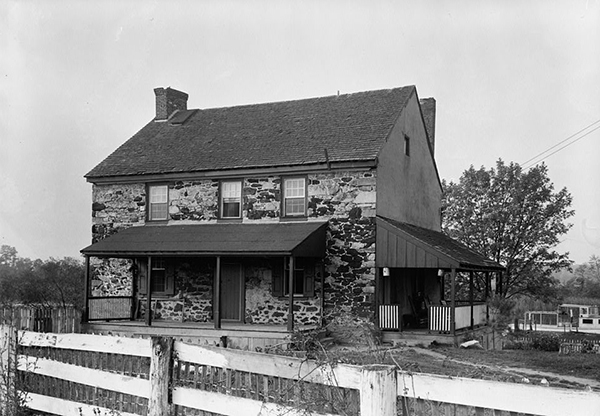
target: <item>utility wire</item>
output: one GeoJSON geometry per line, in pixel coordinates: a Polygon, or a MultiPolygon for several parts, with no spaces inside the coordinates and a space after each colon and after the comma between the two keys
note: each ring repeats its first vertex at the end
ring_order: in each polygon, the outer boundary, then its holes
{"type": "MultiPolygon", "coordinates": [[[[538,154],[524,162],[520,165],[526,170],[526,165],[530,162],[537,159],[540,156],[548,152],[564,143],[594,125],[600,123],[600,119],[599,119],[575,133],[560,142],[538,154]]],[[[536,162],[531,164],[532,166],[544,160],[550,156],[567,147],[576,142],[595,131],[600,129],[600,125],[576,139],[562,147],[551,153],[545,156],[541,159],[536,162]]]]}

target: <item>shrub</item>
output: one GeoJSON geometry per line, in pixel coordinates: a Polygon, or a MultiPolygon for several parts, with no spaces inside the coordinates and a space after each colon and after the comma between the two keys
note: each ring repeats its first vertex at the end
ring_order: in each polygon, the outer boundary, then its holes
{"type": "Polygon", "coordinates": [[[557,334],[549,333],[544,333],[542,334],[536,334],[532,337],[531,344],[531,348],[534,349],[544,351],[559,351],[561,341],[557,334]]]}

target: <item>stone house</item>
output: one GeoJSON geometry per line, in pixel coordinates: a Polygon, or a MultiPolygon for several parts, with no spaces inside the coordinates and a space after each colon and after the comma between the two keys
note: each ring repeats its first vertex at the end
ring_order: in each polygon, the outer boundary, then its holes
{"type": "MultiPolygon", "coordinates": [[[[433,98],[419,100],[415,86],[406,87],[292,101],[209,109],[187,109],[188,94],[169,88],[155,88],[156,115],[149,123],[84,176],[92,185],[92,244],[82,250],[87,263],[85,321],[87,330],[171,335],[251,349],[285,342],[291,331],[338,323],[344,326],[371,323],[385,331],[388,337],[401,336],[404,330],[425,330],[430,333],[455,333],[463,320],[457,300],[444,294],[444,282],[460,272],[497,272],[503,268],[441,234],[441,185],[434,157],[436,104],[433,98]]],[[[468,327],[483,323],[481,312],[471,296],[468,327]]]]}

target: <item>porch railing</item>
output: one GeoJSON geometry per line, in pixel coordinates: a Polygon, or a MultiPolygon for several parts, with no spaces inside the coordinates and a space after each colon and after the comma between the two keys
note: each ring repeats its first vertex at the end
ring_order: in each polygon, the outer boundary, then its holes
{"type": "MultiPolygon", "coordinates": [[[[444,306],[431,306],[429,310],[429,327],[430,331],[443,332],[451,332],[451,306],[446,305],[444,306]]],[[[455,308],[455,327],[457,330],[471,327],[471,305],[462,305],[455,308]]],[[[473,326],[482,325],[486,323],[487,317],[487,305],[483,303],[473,304],[473,326]]]]}
{"type": "MultiPolygon", "coordinates": [[[[439,306],[430,306],[428,316],[429,323],[428,328],[431,332],[451,332],[451,306],[447,305],[441,305],[439,306]]],[[[400,305],[383,304],[379,306],[379,327],[383,330],[396,330],[400,329],[400,305]]],[[[471,305],[462,305],[455,308],[455,321],[457,330],[471,327],[471,305]]],[[[483,303],[473,304],[473,326],[482,325],[486,323],[487,305],[483,303]]]]}
{"type": "Polygon", "coordinates": [[[451,306],[429,306],[429,330],[439,332],[450,332],[451,328],[451,306]]]}
{"type": "Polygon", "coordinates": [[[396,330],[400,328],[399,305],[380,305],[379,310],[379,325],[380,329],[385,330],[396,330]]]}
{"type": "Polygon", "coordinates": [[[129,296],[120,296],[118,297],[90,297],[88,301],[87,321],[112,320],[133,319],[133,297],[129,296]]]}

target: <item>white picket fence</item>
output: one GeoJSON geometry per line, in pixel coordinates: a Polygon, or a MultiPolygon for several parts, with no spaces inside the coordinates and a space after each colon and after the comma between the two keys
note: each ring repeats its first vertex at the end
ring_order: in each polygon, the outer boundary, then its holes
{"type": "MultiPolygon", "coordinates": [[[[188,344],[168,338],[155,337],[148,339],[75,334],[39,333],[15,330],[8,326],[1,326],[1,338],[3,371],[8,373],[13,362],[20,376],[38,377],[54,385],[36,392],[25,391],[29,409],[67,416],[129,415],[146,414],[152,416],[178,414],[176,408],[197,409],[229,416],[296,415],[319,414],[333,416],[326,407],[316,411],[302,407],[302,401],[310,401],[309,397],[298,397],[282,404],[273,399],[275,391],[298,391],[299,383],[320,389],[341,388],[358,393],[359,405],[354,414],[388,416],[415,414],[449,414],[447,408],[452,407],[454,414],[490,414],[501,415],[507,412],[531,415],[570,415],[591,416],[600,414],[600,394],[592,392],[405,372],[387,365],[356,366],[340,364],[332,365],[294,358],[188,344]],[[125,396],[137,397],[145,403],[134,411],[122,408],[125,396]],[[93,398],[87,393],[73,393],[75,386],[90,386],[93,398]],[[415,412],[415,403],[432,410],[428,413],[415,412]],[[210,384],[215,385],[217,378],[222,382],[218,388],[206,388],[210,384]],[[71,395],[65,398],[56,393],[63,389],[71,395]],[[60,351],[65,352],[67,360],[59,360],[60,351]],[[106,400],[100,404],[98,396],[105,396],[106,400]]],[[[13,388],[11,382],[4,389],[13,388]]]]}

